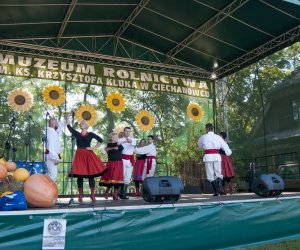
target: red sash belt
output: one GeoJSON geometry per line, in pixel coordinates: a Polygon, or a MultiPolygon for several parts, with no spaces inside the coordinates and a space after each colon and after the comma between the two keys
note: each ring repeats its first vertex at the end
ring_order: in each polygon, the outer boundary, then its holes
{"type": "Polygon", "coordinates": [[[122,154],[122,159],[126,160],[130,160],[130,161],[133,167],[134,165],[134,155],[130,155],[122,154]]]}
{"type": "MultiPolygon", "coordinates": [[[[49,154],[50,152],[47,148],[45,151],[45,154],[49,154]]],[[[60,160],[61,158],[61,157],[59,153],[58,156],[60,160]]]]}
{"type": "Polygon", "coordinates": [[[219,154],[219,149],[208,149],[203,152],[206,154],[219,154]]]}
{"type": "Polygon", "coordinates": [[[153,159],[157,159],[156,158],[155,156],[147,156],[147,166],[146,164],[147,170],[146,172],[148,175],[152,167],[152,163],[153,159]]]}

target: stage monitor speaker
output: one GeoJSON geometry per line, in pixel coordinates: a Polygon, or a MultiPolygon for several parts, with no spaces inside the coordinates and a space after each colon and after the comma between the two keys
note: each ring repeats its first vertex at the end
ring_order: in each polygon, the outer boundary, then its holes
{"type": "Polygon", "coordinates": [[[170,176],[162,176],[158,177],[148,177],[143,181],[142,188],[142,196],[145,201],[150,202],[176,202],[180,197],[183,190],[183,185],[181,181],[178,177],[170,176]]]}
{"type": "Polygon", "coordinates": [[[284,189],[285,185],[283,180],[279,175],[273,174],[261,174],[255,179],[254,180],[252,184],[251,189],[256,195],[264,197],[272,197],[280,195],[284,189]]]}

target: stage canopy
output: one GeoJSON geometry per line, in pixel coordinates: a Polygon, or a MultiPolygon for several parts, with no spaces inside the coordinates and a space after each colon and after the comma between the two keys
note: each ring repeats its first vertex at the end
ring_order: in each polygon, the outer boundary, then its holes
{"type": "Polygon", "coordinates": [[[1,11],[0,20],[0,50],[51,56],[59,58],[65,58],[129,67],[186,75],[203,78],[210,78],[214,72],[217,78],[221,78],[234,72],[264,57],[298,41],[300,37],[300,8],[299,1],[250,0],[162,0],[3,0],[0,4],[1,11]]]}

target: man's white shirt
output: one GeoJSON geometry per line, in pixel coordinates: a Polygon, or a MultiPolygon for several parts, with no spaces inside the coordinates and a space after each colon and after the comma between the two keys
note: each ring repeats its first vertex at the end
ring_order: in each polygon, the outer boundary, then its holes
{"type": "Polygon", "coordinates": [[[133,155],[134,151],[134,147],[136,146],[137,140],[134,138],[127,138],[132,140],[132,142],[130,143],[126,142],[126,138],[124,136],[122,139],[121,137],[118,141],[119,144],[122,144],[123,147],[122,154],[129,155],[133,155]]]}
{"type": "Polygon", "coordinates": [[[146,154],[148,156],[156,156],[156,146],[152,143],[146,146],[140,147],[135,149],[135,153],[141,155],[146,154]]]}
{"type": "MultiPolygon", "coordinates": [[[[211,131],[199,138],[198,143],[199,148],[201,148],[205,150],[212,149],[222,149],[224,150],[226,155],[229,156],[233,153],[232,152],[227,143],[218,135],[211,131]]],[[[204,162],[213,161],[221,161],[221,157],[219,153],[215,153],[217,154],[205,154],[203,160],[204,162]]]]}
{"type": "Polygon", "coordinates": [[[49,153],[48,155],[47,153],[47,157],[53,160],[59,160],[59,155],[61,151],[61,144],[60,137],[62,133],[64,126],[64,122],[62,121],[61,120],[58,124],[58,129],[56,130],[53,128],[49,127],[47,128],[46,143],[46,149],[48,149],[49,153]]]}

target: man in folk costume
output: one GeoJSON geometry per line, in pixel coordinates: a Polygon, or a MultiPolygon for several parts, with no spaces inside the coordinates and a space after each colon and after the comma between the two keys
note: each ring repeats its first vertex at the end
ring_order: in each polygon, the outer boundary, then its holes
{"type": "Polygon", "coordinates": [[[205,125],[206,132],[198,141],[198,147],[204,149],[204,154],[203,161],[205,164],[207,178],[210,182],[213,188],[214,192],[214,196],[219,196],[222,188],[222,181],[223,177],[221,173],[221,157],[219,153],[220,148],[224,151],[227,156],[231,155],[232,152],[226,142],[218,135],[213,132],[213,124],[209,123],[205,125]]]}
{"type": "Polygon", "coordinates": [[[64,121],[61,121],[58,123],[56,118],[50,118],[46,133],[46,145],[45,156],[47,171],[47,175],[54,181],[56,181],[58,173],[58,171],[57,167],[59,162],[61,149],[61,144],[60,137],[62,133],[64,126],[64,121]]]}
{"type": "Polygon", "coordinates": [[[127,189],[129,184],[130,184],[132,172],[133,171],[134,159],[134,148],[136,145],[136,139],[130,137],[131,129],[130,127],[125,127],[124,129],[124,133],[123,138],[119,138],[118,143],[118,144],[122,144],[123,148],[122,153],[123,168],[124,178],[124,185],[121,186],[120,197],[122,199],[129,199],[126,196],[127,189]]]}
{"type": "Polygon", "coordinates": [[[135,153],[138,154],[146,154],[146,168],[144,168],[144,170],[143,179],[147,177],[153,177],[155,173],[156,165],[156,156],[157,152],[156,147],[154,144],[154,136],[152,135],[150,135],[147,137],[148,141],[148,145],[139,148],[135,148],[135,153]]]}

